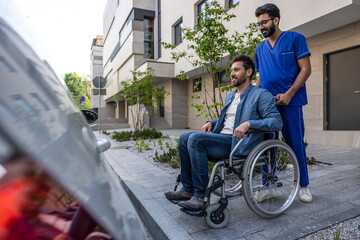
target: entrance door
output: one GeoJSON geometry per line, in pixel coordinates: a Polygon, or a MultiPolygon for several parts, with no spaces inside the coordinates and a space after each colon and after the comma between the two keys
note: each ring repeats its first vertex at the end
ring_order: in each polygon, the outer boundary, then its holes
{"type": "Polygon", "coordinates": [[[327,77],[328,81],[327,90],[327,112],[326,116],[327,124],[326,130],[360,130],[360,45],[359,47],[344,50],[326,55],[327,65],[327,77]]]}

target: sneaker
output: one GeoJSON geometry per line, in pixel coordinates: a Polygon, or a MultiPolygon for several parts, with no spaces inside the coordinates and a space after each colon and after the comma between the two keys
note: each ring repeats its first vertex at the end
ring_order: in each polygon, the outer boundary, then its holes
{"type": "Polygon", "coordinates": [[[186,209],[192,210],[195,211],[202,210],[204,206],[204,202],[203,198],[199,198],[199,197],[192,196],[190,200],[184,201],[179,202],[178,205],[186,209]]]}
{"type": "Polygon", "coordinates": [[[181,189],[177,191],[169,191],[164,193],[164,194],[168,200],[188,200],[192,198],[193,193],[187,192],[185,190],[181,189]]]}
{"type": "Polygon", "coordinates": [[[260,190],[256,192],[255,191],[254,197],[255,201],[259,203],[265,200],[277,197],[281,195],[281,193],[276,187],[274,188],[260,190]]]}
{"type": "Polygon", "coordinates": [[[308,186],[304,187],[300,187],[299,192],[299,197],[302,202],[304,202],[308,203],[312,201],[313,199],[313,197],[310,191],[310,187],[308,186]]]}

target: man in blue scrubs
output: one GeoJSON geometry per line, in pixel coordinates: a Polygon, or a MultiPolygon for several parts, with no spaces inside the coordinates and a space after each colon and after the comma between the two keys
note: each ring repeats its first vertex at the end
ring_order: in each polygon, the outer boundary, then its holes
{"type": "MultiPolygon", "coordinates": [[[[307,104],[307,98],[305,82],[311,74],[310,55],[304,36],[295,32],[285,31],[281,31],[279,27],[280,15],[280,9],[274,4],[266,4],[257,8],[255,12],[259,29],[262,34],[267,40],[257,47],[255,56],[256,60],[255,71],[259,72],[259,78],[256,85],[260,87],[268,90],[278,99],[277,106],[283,120],[282,134],[286,142],[294,151],[299,163],[300,171],[300,186],[299,197],[302,202],[311,202],[313,198],[309,188],[309,182],[306,156],[304,140],[304,125],[302,107],[307,104]]],[[[261,201],[272,196],[262,196],[256,201],[261,201]]]]}

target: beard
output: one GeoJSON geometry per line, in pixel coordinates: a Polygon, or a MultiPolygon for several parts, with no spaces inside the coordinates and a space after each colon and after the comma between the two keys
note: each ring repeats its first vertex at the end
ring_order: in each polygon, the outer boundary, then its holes
{"type": "Polygon", "coordinates": [[[262,35],[266,38],[267,38],[273,35],[275,31],[275,26],[272,22],[272,24],[269,28],[265,28],[261,30],[262,35]],[[264,31],[267,30],[267,31],[265,34],[264,31]]]}
{"type": "Polygon", "coordinates": [[[237,87],[241,85],[246,82],[246,77],[244,76],[239,78],[233,77],[232,80],[233,82],[233,79],[236,79],[236,82],[232,83],[233,88],[234,87],[237,87]]]}

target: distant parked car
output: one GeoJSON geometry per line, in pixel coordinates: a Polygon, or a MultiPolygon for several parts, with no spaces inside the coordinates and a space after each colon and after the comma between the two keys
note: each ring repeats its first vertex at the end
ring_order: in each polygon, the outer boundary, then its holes
{"type": "Polygon", "coordinates": [[[89,110],[81,110],[81,111],[89,124],[94,122],[98,119],[98,115],[95,111],[89,110]]]}
{"type": "MultiPolygon", "coordinates": [[[[84,116],[73,101],[63,81],[59,79],[49,66],[38,58],[32,48],[0,17],[0,239],[86,239],[92,239],[91,236],[102,236],[102,239],[145,239],[146,235],[138,216],[120,183],[101,152],[110,147],[109,142],[96,140],[84,116]]],[[[97,117],[88,111],[88,121],[92,122],[97,117]]]]}

